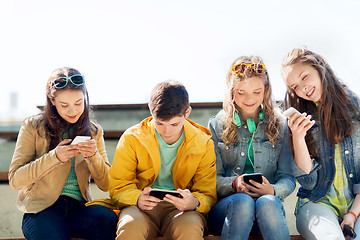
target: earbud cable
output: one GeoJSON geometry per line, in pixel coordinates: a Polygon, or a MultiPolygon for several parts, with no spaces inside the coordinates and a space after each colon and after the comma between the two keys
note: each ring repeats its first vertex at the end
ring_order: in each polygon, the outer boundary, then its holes
{"type": "Polygon", "coordinates": [[[249,141],[247,154],[247,158],[253,167],[255,171],[255,168],[253,162],[250,157],[250,148],[252,148],[252,143],[254,135],[254,133],[252,133],[252,135],[249,141]]]}

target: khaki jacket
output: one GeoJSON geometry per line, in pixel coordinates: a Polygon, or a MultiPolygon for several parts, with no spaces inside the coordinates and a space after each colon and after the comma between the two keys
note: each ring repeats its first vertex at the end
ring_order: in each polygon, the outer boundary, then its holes
{"type": "MultiPolygon", "coordinates": [[[[159,151],[159,145],[156,136],[154,124],[151,116],[125,132],[120,139],[116,149],[112,166],[109,172],[109,178],[110,196],[115,206],[120,209],[126,206],[133,205],[137,205],[137,201],[142,192],[145,187],[151,187],[158,175],[161,167],[161,163],[159,151]]],[[[189,189],[196,198],[200,201],[200,205],[197,211],[204,213],[208,212],[216,201],[216,173],[214,145],[211,139],[211,134],[208,129],[197,124],[186,118],[184,124],[185,138],[183,142],[179,147],[177,155],[173,165],[172,175],[175,189],[189,189]]]]}
{"type": "MultiPolygon", "coordinates": [[[[19,132],[18,138],[9,171],[9,183],[12,188],[19,191],[16,204],[19,210],[26,213],[36,213],[41,211],[52,205],[58,199],[66,181],[71,167],[71,162],[61,163],[56,156],[55,149],[48,151],[49,142],[45,135],[44,129],[40,129],[40,136],[34,124],[40,120],[38,115],[25,119],[19,132]]],[[[75,170],[82,195],[86,201],[92,201],[89,185],[90,179],[93,178],[98,187],[104,191],[108,191],[108,171],[110,167],[107,157],[103,136],[103,131],[99,125],[97,125],[98,133],[91,137],[96,140],[98,152],[92,158],[84,158],[82,154],[75,157],[75,170]]]]}

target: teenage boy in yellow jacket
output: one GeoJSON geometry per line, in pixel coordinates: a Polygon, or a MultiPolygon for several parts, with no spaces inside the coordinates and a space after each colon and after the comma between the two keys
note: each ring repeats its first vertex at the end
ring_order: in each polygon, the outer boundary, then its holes
{"type": "Polygon", "coordinates": [[[209,130],[187,119],[191,111],[188,94],[184,86],[176,81],[160,82],[153,90],[148,105],[152,116],[127,130],[120,139],[116,149],[112,166],[109,172],[110,195],[114,205],[121,209],[117,231],[117,239],[151,239],[161,234],[169,239],[203,239],[203,231],[206,223],[204,216],[216,202],[216,172],[214,147],[209,130]],[[181,197],[166,194],[163,200],[149,194],[153,188],[178,191],[181,197]]]}

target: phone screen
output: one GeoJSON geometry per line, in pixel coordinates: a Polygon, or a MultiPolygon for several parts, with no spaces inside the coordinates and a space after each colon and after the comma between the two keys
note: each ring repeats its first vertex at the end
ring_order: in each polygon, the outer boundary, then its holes
{"type": "Polygon", "coordinates": [[[176,197],[183,198],[181,194],[176,191],[172,191],[159,189],[153,189],[150,191],[150,195],[155,197],[161,200],[165,197],[166,194],[168,194],[172,195],[176,197]]]}
{"type": "Polygon", "coordinates": [[[258,173],[255,173],[251,174],[247,174],[243,175],[243,178],[244,182],[254,187],[255,187],[254,185],[249,182],[249,180],[251,180],[255,181],[259,183],[262,183],[262,174],[258,173]]]}

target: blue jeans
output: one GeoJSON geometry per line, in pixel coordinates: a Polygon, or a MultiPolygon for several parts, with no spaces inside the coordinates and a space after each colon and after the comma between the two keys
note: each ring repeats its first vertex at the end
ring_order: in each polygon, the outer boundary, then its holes
{"type": "Polygon", "coordinates": [[[289,240],[290,236],[286,220],[284,208],[280,200],[273,195],[265,195],[255,200],[247,194],[241,193],[236,193],[218,201],[209,213],[209,231],[221,235],[221,240],[238,240],[242,239],[247,240],[252,230],[254,234],[261,234],[264,239],[269,239],[280,240],[285,239],[289,240]]]}
{"type": "Polygon", "coordinates": [[[116,235],[116,227],[118,219],[117,215],[110,209],[99,205],[94,205],[87,207],[83,204],[86,202],[81,202],[69,197],[61,196],[53,205],[38,213],[25,213],[23,217],[22,230],[25,237],[29,240],[37,240],[41,239],[54,240],[68,240],[72,237],[84,238],[88,240],[102,239],[107,240],[114,240],[116,235]]]}

